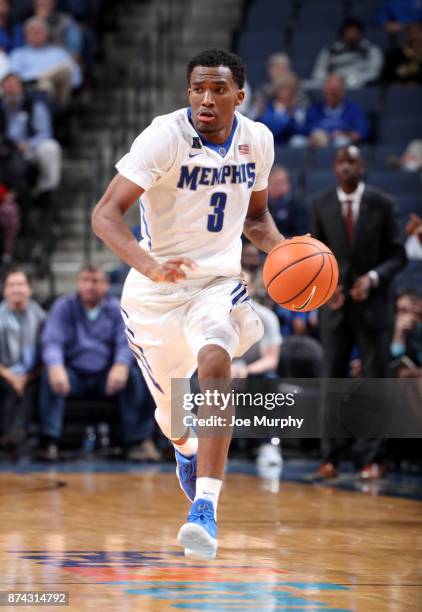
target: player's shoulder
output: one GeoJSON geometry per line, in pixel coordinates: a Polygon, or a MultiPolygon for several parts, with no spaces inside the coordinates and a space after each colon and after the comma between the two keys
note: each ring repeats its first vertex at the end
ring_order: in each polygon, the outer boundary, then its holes
{"type": "Polygon", "coordinates": [[[164,115],[156,116],[151,122],[135,140],[136,146],[144,146],[146,145],[154,150],[169,148],[169,151],[178,149],[183,140],[189,141],[189,125],[186,109],[180,109],[164,115]]]}

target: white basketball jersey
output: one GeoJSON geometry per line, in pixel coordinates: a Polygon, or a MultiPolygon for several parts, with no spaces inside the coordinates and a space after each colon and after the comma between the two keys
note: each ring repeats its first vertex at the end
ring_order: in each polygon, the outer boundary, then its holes
{"type": "Polygon", "coordinates": [[[196,271],[187,271],[187,277],[200,279],[219,276],[238,276],[240,272],[241,237],[252,191],[261,191],[267,187],[268,177],[274,158],[273,138],[271,132],[262,124],[254,122],[236,112],[232,131],[228,140],[222,145],[214,145],[200,137],[190,120],[190,109],[185,108],[157,118],[136,138],[129,152],[116,165],[118,172],[145,190],[140,201],[141,233],[141,247],[149,251],[154,258],[161,263],[168,259],[180,256],[190,257],[199,265],[196,271]]]}

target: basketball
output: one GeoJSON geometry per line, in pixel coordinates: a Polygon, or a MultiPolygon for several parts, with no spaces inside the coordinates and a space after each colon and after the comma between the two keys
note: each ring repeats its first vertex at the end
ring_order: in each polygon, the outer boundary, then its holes
{"type": "Polygon", "coordinates": [[[323,305],[333,294],[338,284],[338,264],[331,250],[323,243],[309,236],[296,236],[277,245],[271,250],[266,259],[263,270],[263,279],[266,290],[272,299],[281,306],[289,310],[298,311],[310,311],[323,305]]]}

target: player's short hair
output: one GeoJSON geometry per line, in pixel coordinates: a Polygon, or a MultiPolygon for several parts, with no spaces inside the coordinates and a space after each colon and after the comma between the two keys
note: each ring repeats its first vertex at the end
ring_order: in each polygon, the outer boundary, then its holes
{"type": "Polygon", "coordinates": [[[238,55],[221,49],[212,48],[203,51],[192,57],[187,66],[187,78],[190,83],[190,77],[193,70],[196,66],[215,67],[224,66],[230,69],[234,80],[240,89],[244,88],[245,78],[245,67],[238,55]]]}

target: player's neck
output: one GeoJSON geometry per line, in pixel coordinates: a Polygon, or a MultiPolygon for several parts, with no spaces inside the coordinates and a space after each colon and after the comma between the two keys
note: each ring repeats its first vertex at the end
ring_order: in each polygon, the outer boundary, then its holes
{"type": "Polygon", "coordinates": [[[194,126],[199,135],[203,141],[207,141],[213,144],[218,145],[223,144],[229,139],[233,129],[234,123],[234,116],[230,124],[221,128],[221,129],[215,132],[208,132],[204,133],[199,130],[194,126]]]}

